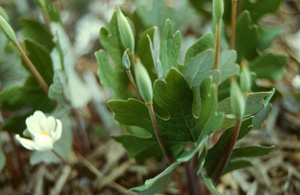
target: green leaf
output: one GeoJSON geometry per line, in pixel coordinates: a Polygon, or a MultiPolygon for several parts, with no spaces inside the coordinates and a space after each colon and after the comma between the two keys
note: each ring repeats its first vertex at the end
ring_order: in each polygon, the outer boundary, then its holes
{"type": "Polygon", "coordinates": [[[210,18],[212,14],[211,10],[213,9],[211,9],[207,9],[208,5],[211,8],[212,6],[212,1],[210,0],[200,0],[202,1],[196,0],[189,0],[189,1],[199,12],[200,13],[206,17],[206,18],[210,18]]]}
{"type": "Polygon", "coordinates": [[[179,162],[175,162],[158,175],[151,179],[146,180],[144,185],[129,189],[133,191],[138,191],[138,194],[141,195],[149,195],[157,193],[163,191],[168,185],[172,179],[173,177],[173,172],[176,167],[180,164],[179,162]]]}
{"type": "Polygon", "coordinates": [[[257,146],[246,146],[248,147],[243,147],[235,148],[232,153],[231,158],[232,159],[238,158],[242,158],[247,157],[245,158],[252,157],[256,157],[266,155],[270,153],[275,147],[273,146],[269,147],[257,146]]]}
{"type": "MultiPolygon", "coordinates": [[[[244,117],[248,117],[253,115],[257,113],[265,108],[264,98],[273,93],[273,91],[269,91],[271,92],[265,92],[249,93],[247,97],[246,107],[244,117]]],[[[225,113],[226,117],[224,122],[222,126],[225,130],[226,129],[234,125],[235,121],[235,119],[231,117],[233,113],[230,106],[230,97],[227,98],[219,102],[218,107],[218,111],[221,112],[225,113]]]]}
{"type": "Polygon", "coordinates": [[[235,170],[241,169],[249,167],[252,167],[253,165],[250,161],[242,159],[239,159],[235,160],[230,160],[223,173],[224,176],[227,173],[231,172],[235,170]]]}
{"type": "Polygon", "coordinates": [[[237,59],[237,55],[236,51],[232,50],[226,50],[222,52],[221,52],[220,56],[220,60],[219,67],[221,74],[221,83],[227,79],[228,78],[234,75],[239,74],[240,70],[240,69],[239,65],[235,63],[237,59]]]}
{"type": "Polygon", "coordinates": [[[124,46],[122,46],[120,38],[118,28],[117,18],[117,14],[115,11],[110,21],[110,25],[106,27],[102,27],[100,30],[99,37],[100,42],[104,48],[109,54],[113,60],[115,65],[116,70],[117,69],[121,69],[123,70],[122,62],[122,58],[123,52],[128,48],[121,48],[124,46]]]}
{"type": "Polygon", "coordinates": [[[106,87],[112,87],[114,90],[114,99],[125,99],[129,97],[128,92],[129,79],[128,78],[122,64],[122,56],[124,51],[122,48],[121,42],[119,38],[119,35],[117,23],[117,16],[116,11],[112,17],[109,27],[101,27],[99,38],[101,43],[110,56],[114,62],[114,68],[109,63],[108,57],[106,53],[102,50],[96,52],[96,57],[99,67],[98,72],[100,79],[101,83],[106,87]]]}
{"type": "Polygon", "coordinates": [[[56,4],[52,4],[50,0],[35,0],[35,2],[39,5],[41,9],[45,11],[45,14],[46,12],[49,18],[52,22],[60,22],[61,24],[60,10],[58,5],[56,4]]]}
{"type": "Polygon", "coordinates": [[[177,61],[180,53],[181,43],[181,35],[180,31],[176,31],[175,35],[174,33],[173,35],[173,26],[172,22],[168,19],[167,18],[162,36],[161,45],[161,53],[160,58],[161,56],[161,61],[165,76],[167,75],[169,71],[172,67],[176,68],[178,67],[178,63],[177,61]]]}
{"type": "Polygon", "coordinates": [[[116,67],[112,68],[109,63],[109,61],[106,53],[102,50],[101,50],[97,52],[96,53],[96,58],[99,66],[98,73],[101,83],[106,87],[110,87],[114,89],[114,99],[123,99],[128,97],[128,92],[129,80],[123,67],[116,67]]]}
{"type": "Polygon", "coordinates": [[[34,110],[41,110],[46,112],[49,111],[53,110],[54,106],[54,104],[48,99],[47,95],[41,88],[39,89],[33,89],[29,87],[10,87],[12,88],[8,88],[0,93],[0,104],[2,109],[10,111],[13,111],[24,108],[30,108],[34,110]]]}
{"type": "Polygon", "coordinates": [[[4,89],[8,87],[16,86],[20,86],[24,85],[25,81],[29,75],[25,68],[22,66],[21,61],[19,57],[13,54],[5,52],[5,47],[7,40],[3,33],[0,33],[0,78],[1,84],[4,89]]]}
{"type": "Polygon", "coordinates": [[[246,10],[241,13],[237,20],[236,25],[236,38],[235,43],[236,49],[238,56],[238,62],[241,62],[242,59],[245,58],[250,61],[254,59],[258,54],[257,50],[263,50],[267,48],[271,43],[275,37],[282,33],[282,31],[277,29],[274,29],[262,28],[252,22],[252,18],[249,12],[246,10]]]}
{"type": "Polygon", "coordinates": [[[258,26],[252,23],[250,13],[247,11],[243,11],[239,16],[236,23],[236,32],[235,47],[238,54],[238,62],[241,62],[242,59],[245,58],[249,60],[253,59],[257,54],[256,49],[257,45],[257,41],[259,38],[259,30],[258,26]]]}
{"type": "Polygon", "coordinates": [[[265,119],[267,119],[268,116],[272,109],[272,105],[271,104],[267,104],[267,105],[264,109],[254,116],[253,123],[253,128],[256,129],[261,129],[261,125],[265,119]]]}
{"type": "MultiPolygon", "coordinates": [[[[154,99],[158,106],[169,112],[169,118],[164,118],[156,117],[160,133],[165,144],[170,153],[174,157],[176,157],[186,144],[192,142],[197,142],[199,138],[201,140],[206,135],[219,128],[221,124],[214,122],[215,120],[219,120],[220,114],[214,112],[216,102],[214,98],[208,99],[209,96],[214,97],[214,89],[211,83],[211,78],[209,79],[201,85],[202,90],[203,102],[210,104],[202,108],[203,118],[195,118],[192,112],[192,104],[193,94],[187,83],[181,74],[176,69],[171,69],[166,79],[166,83],[160,80],[156,80],[154,87],[154,99]]],[[[129,151],[133,158],[138,157],[138,160],[142,160],[150,157],[154,154],[145,153],[144,151],[156,148],[151,144],[152,140],[158,145],[154,134],[153,128],[147,108],[145,104],[137,100],[130,99],[127,101],[109,101],[108,105],[115,114],[115,119],[120,123],[126,125],[137,126],[146,129],[151,134],[152,138],[138,137],[134,136],[131,142],[127,141],[131,135],[122,135],[127,137],[121,140],[120,136],[117,138],[129,151]],[[147,142],[150,144],[143,144],[147,142]],[[137,150],[139,147],[141,151],[137,150]]]]}
{"type": "Polygon", "coordinates": [[[0,137],[0,173],[1,173],[6,163],[6,158],[3,152],[2,147],[1,138],[1,134],[0,137]]]}
{"type": "Polygon", "coordinates": [[[147,36],[149,36],[151,38],[153,37],[155,29],[155,27],[153,27],[144,32],[140,39],[138,43],[138,48],[137,54],[141,60],[142,63],[147,70],[148,73],[152,81],[154,81],[157,77],[158,76],[154,73],[153,68],[154,66],[151,51],[149,41],[147,36]]]}
{"type": "Polygon", "coordinates": [[[191,88],[197,86],[199,86],[204,79],[208,77],[211,70],[213,64],[212,57],[213,55],[212,50],[207,50],[194,57],[190,62],[185,68],[183,71],[183,74],[186,79],[188,83],[191,88]]]}
{"type": "Polygon", "coordinates": [[[154,194],[160,192],[166,188],[170,182],[172,178],[172,174],[176,167],[182,163],[182,162],[186,162],[190,160],[193,156],[197,154],[197,153],[201,148],[204,144],[206,140],[206,138],[203,139],[197,143],[198,144],[188,151],[184,151],[177,160],[157,176],[151,179],[146,180],[144,185],[130,189],[131,190],[138,191],[138,194],[147,195],[154,194]]]}
{"type": "MultiPolygon", "coordinates": [[[[47,84],[48,84],[49,87],[52,83],[53,78],[53,74],[52,59],[51,59],[49,51],[42,47],[34,41],[26,39],[24,43],[25,43],[26,49],[27,50],[29,59],[30,59],[47,84]]],[[[23,65],[26,67],[27,67],[27,65],[23,65]]],[[[24,60],[23,63],[25,63],[24,60]]]]}
{"type": "Polygon", "coordinates": [[[216,189],[216,188],[212,180],[204,175],[201,171],[200,173],[200,177],[201,176],[206,186],[212,195],[225,195],[221,193],[216,189]]]}
{"type": "Polygon", "coordinates": [[[275,38],[279,35],[283,33],[284,31],[281,29],[275,29],[259,27],[259,32],[260,36],[258,42],[258,49],[263,50],[269,47],[274,39],[275,38]]]}
{"type": "MultiPolygon", "coordinates": [[[[209,175],[210,175],[223,152],[230,138],[233,128],[229,128],[231,129],[226,130],[221,136],[218,141],[213,147],[209,149],[205,159],[204,167],[205,167],[208,176],[209,175]]],[[[248,133],[252,127],[251,125],[252,119],[251,117],[250,119],[244,120],[242,123],[240,130],[240,135],[238,139],[241,139],[244,135],[248,133]]]]}
{"type": "Polygon", "coordinates": [[[268,79],[272,81],[275,81],[281,78],[285,73],[285,68],[284,68],[288,58],[286,55],[279,55],[271,53],[266,53],[256,58],[251,62],[250,62],[249,66],[251,70],[252,71],[256,73],[257,78],[264,78],[268,79]]]}
{"type": "Polygon", "coordinates": [[[202,52],[208,49],[213,49],[214,47],[214,37],[212,33],[207,33],[197,40],[187,51],[185,57],[185,61],[184,63],[186,67],[191,62],[193,58],[202,52]]]}
{"type": "Polygon", "coordinates": [[[282,1],[283,0],[245,0],[244,2],[243,0],[243,5],[242,9],[244,10],[248,10],[251,13],[253,21],[256,23],[262,16],[266,14],[275,12],[279,7],[282,1]]]}
{"type": "Polygon", "coordinates": [[[23,18],[19,19],[20,23],[22,26],[22,32],[25,38],[34,40],[35,41],[42,45],[49,51],[51,51],[55,45],[52,40],[53,38],[53,37],[50,33],[45,27],[45,26],[41,24],[41,23],[34,19],[28,18],[23,18]]]}
{"type": "Polygon", "coordinates": [[[26,127],[25,121],[28,116],[32,114],[32,112],[31,112],[24,114],[20,115],[16,115],[11,117],[6,120],[4,126],[2,128],[3,131],[6,131],[17,134],[22,134],[22,133],[26,127]]]}
{"type": "Polygon", "coordinates": [[[153,39],[153,43],[152,41],[150,37],[150,36],[147,35],[148,41],[149,39],[149,44],[152,58],[155,69],[157,76],[157,78],[162,79],[164,80],[162,64],[161,65],[160,54],[161,45],[160,42],[159,31],[157,27],[154,27],[153,39]]]}
{"type": "Polygon", "coordinates": [[[156,26],[160,29],[163,29],[166,19],[170,19],[173,20],[175,16],[175,12],[173,8],[169,7],[165,7],[165,5],[164,1],[160,0],[154,0],[152,6],[147,5],[143,6],[138,6],[134,13],[136,19],[139,27],[141,30],[145,30],[151,27],[156,26]]]}

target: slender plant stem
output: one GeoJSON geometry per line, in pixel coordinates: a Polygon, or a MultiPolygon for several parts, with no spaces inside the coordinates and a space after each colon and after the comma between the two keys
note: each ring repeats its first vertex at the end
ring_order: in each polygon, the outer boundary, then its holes
{"type": "MultiPolygon", "coordinates": [[[[155,113],[153,108],[153,104],[152,103],[148,103],[145,105],[147,105],[151,120],[154,130],[157,140],[164,155],[168,161],[169,165],[170,165],[174,162],[172,158],[168,155],[168,153],[164,144],[158,128],[157,122],[155,117],[155,113]]],[[[184,195],[184,187],[180,174],[176,168],[174,171],[174,176],[177,182],[178,187],[180,192],[180,194],[184,195]]]]}
{"type": "Polygon", "coordinates": [[[214,175],[211,175],[213,179],[216,183],[218,183],[220,178],[228,163],[233,150],[235,144],[238,137],[241,125],[242,120],[241,119],[237,119],[232,132],[228,143],[221,157],[219,162],[215,168],[214,170],[217,170],[214,175]]]}
{"type": "Polygon", "coordinates": [[[218,70],[219,68],[219,63],[220,47],[220,38],[221,20],[217,20],[219,21],[216,21],[216,40],[215,55],[215,69],[218,70]]]}
{"type": "Polygon", "coordinates": [[[36,78],[43,88],[46,93],[48,93],[49,88],[48,87],[48,86],[43,78],[33,64],[24,51],[20,45],[19,42],[15,42],[14,44],[18,50],[25,61],[29,68],[36,78]]]}
{"type": "Polygon", "coordinates": [[[237,8],[237,4],[238,0],[232,0],[232,4],[231,17],[231,32],[230,47],[231,49],[235,49],[235,39],[236,23],[236,18],[237,8]]]}
{"type": "Polygon", "coordinates": [[[21,158],[19,149],[16,144],[15,140],[12,133],[10,132],[8,132],[10,141],[12,145],[15,152],[15,154],[17,159],[18,169],[20,173],[20,174],[25,181],[27,177],[26,176],[23,166],[22,158],[21,158]]]}
{"type": "Polygon", "coordinates": [[[154,110],[153,108],[153,104],[151,103],[147,104],[145,105],[147,105],[150,116],[154,130],[157,140],[164,155],[167,159],[169,163],[170,164],[174,163],[173,162],[172,158],[168,155],[168,153],[164,144],[158,128],[157,122],[155,116],[154,110]]]}
{"type": "Polygon", "coordinates": [[[140,101],[143,101],[138,90],[132,75],[131,70],[127,70],[129,71],[126,71],[129,79],[133,87],[137,97],[140,101]]]}
{"type": "Polygon", "coordinates": [[[77,169],[76,169],[69,163],[59,154],[53,149],[50,151],[57,157],[66,165],[73,169],[74,170],[78,172],[77,169]]]}

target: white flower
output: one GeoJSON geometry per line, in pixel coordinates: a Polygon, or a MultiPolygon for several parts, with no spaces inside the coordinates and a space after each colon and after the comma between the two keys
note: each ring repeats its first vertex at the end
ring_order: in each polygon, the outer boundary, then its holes
{"type": "Polygon", "coordinates": [[[26,148],[30,150],[47,151],[51,150],[53,149],[53,145],[56,141],[60,139],[62,131],[62,124],[60,120],[55,118],[51,116],[50,117],[46,117],[44,113],[40,111],[35,111],[34,114],[27,118],[26,121],[27,128],[31,136],[32,140],[23,138],[18,135],[15,136],[18,141],[26,148]]]}

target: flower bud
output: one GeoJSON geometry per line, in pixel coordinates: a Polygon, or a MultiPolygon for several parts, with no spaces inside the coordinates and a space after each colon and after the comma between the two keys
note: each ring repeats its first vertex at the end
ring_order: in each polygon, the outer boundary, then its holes
{"type": "Polygon", "coordinates": [[[128,55],[127,52],[129,49],[126,49],[123,55],[122,60],[123,67],[124,67],[126,71],[129,71],[130,69],[131,63],[128,55]]]}
{"type": "Polygon", "coordinates": [[[213,13],[216,20],[216,21],[220,21],[222,18],[224,11],[224,5],[223,0],[213,0],[213,13]]]}
{"type": "Polygon", "coordinates": [[[133,53],[134,51],[134,37],[133,32],[129,23],[126,17],[124,16],[119,7],[117,7],[117,20],[118,28],[120,36],[121,42],[122,43],[124,48],[128,48],[130,49],[130,53],[133,53]]]}
{"type": "Polygon", "coordinates": [[[0,14],[7,22],[9,20],[8,16],[5,10],[0,6],[0,14]]]}
{"type": "Polygon", "coordinates": [[[237,83],[236,84],[236,80],[232,78],[231,81],[230,98],[231,108],[233,112],[238,119],[242,119],[244,114],[246,105],[244,96],[237,83]]]}
{"type": "Polygon", "coordinates": [[[11,27],[3,17],[4,16],[0,15],[0,27],[8,39],[14,43],[18,42],[17,41],[15,34],[12,28],[11,27]]]}
{"type": "Polygon", "coordinates": [[[141,96],[145,103],[152,103],[153,97],[152,83],[149,75],[147,71],[143,65],[141,64],[140,60],[137,60],[137,62],[135,65],[135,76],[137,84],[138,89],[141,96]]]}
{"type": "Polygon", "coordinates": [[[248,92],[251,88],[251,76],[248,68],[246,64],[242,64],[240,76],[240,84],[242,92],[248,92]]]}

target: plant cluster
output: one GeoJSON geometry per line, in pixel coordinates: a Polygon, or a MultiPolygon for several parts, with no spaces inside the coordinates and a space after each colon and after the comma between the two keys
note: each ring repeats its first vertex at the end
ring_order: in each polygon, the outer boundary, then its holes
{"type": "MultiPolygon", "coordinates": [[[[232,171],[254,165],[246,158],[269,154],[273,147],[257,146],[235,147],[235,143],[249,133],[253,129],[259,129],[271,110],[270,101],[275,91],[257,85],[257,80],[264,79],[275,81],[282,77],[285,71],[284,66],[287,60],[287,56],[270,53],[266,50],[277,35],[281,34],[282,30],[265,28],[257,24],[262,15],[276,11],[282,0],[263,0],[259,1],[245,0],[208,0],[202,1],[190,0],[191,4],[198,10],[199,14],[208,19],[212,19],[212,31],[203,35],[186,50],[184,59],[179,61],[183,37],[180,31],[174,32],[175,11],[160,0],[154,0],[152,8],[138,7],[132,14],[124,8],[117,7],[108,26],[101,28],[99,35],[100,42],[103,48],[95,53],[96,59],[99,66],[98,73],[102,86],[114,89],[114,98],[106,103],[114,115],[115,119],[127,133],[111,137],[127,149],[129,156],[140,162],[153,157],[162,157],[167,161],[166,169],[158,175],[146,181],[144,185],[130,189],[141,194],[152,194],[163,191],[168,185],[174,176],[180,193],[199,194],[207,189],[213,194],[221,194],[216,188],[221,176],[232,171]],[[212,11],[203,8],[208,4],[212,6],[212,11]]],[[[58,8],[46,0],[36,0],[43,14],[45,23],[26,18],[20,19],[24,41],[20,43],[8,22],[9,18],[1,7],[0,24],[0,67],[9,67],[1,79],[2,90],[0,94],[1,111],[5,114],[2,130],[17,134],[16,138],[28,149],[37,150],[31,156],[31,164],[58,162],[66,157],[72,147],[72,120],[70,113],[76,116],[76,109],[86,105],[92,97],[84,91],[87,85],[80,79],[74,67],[76,58],[72,52],[71,44],[63,25],[58,8]],[[47,117],[41,112],[47,113],[52,116],[47,117]],[[32,138],[32,141],[19,136],[32,138]],[[28,130],[23,133],[26,126],[28,130]]]]}

